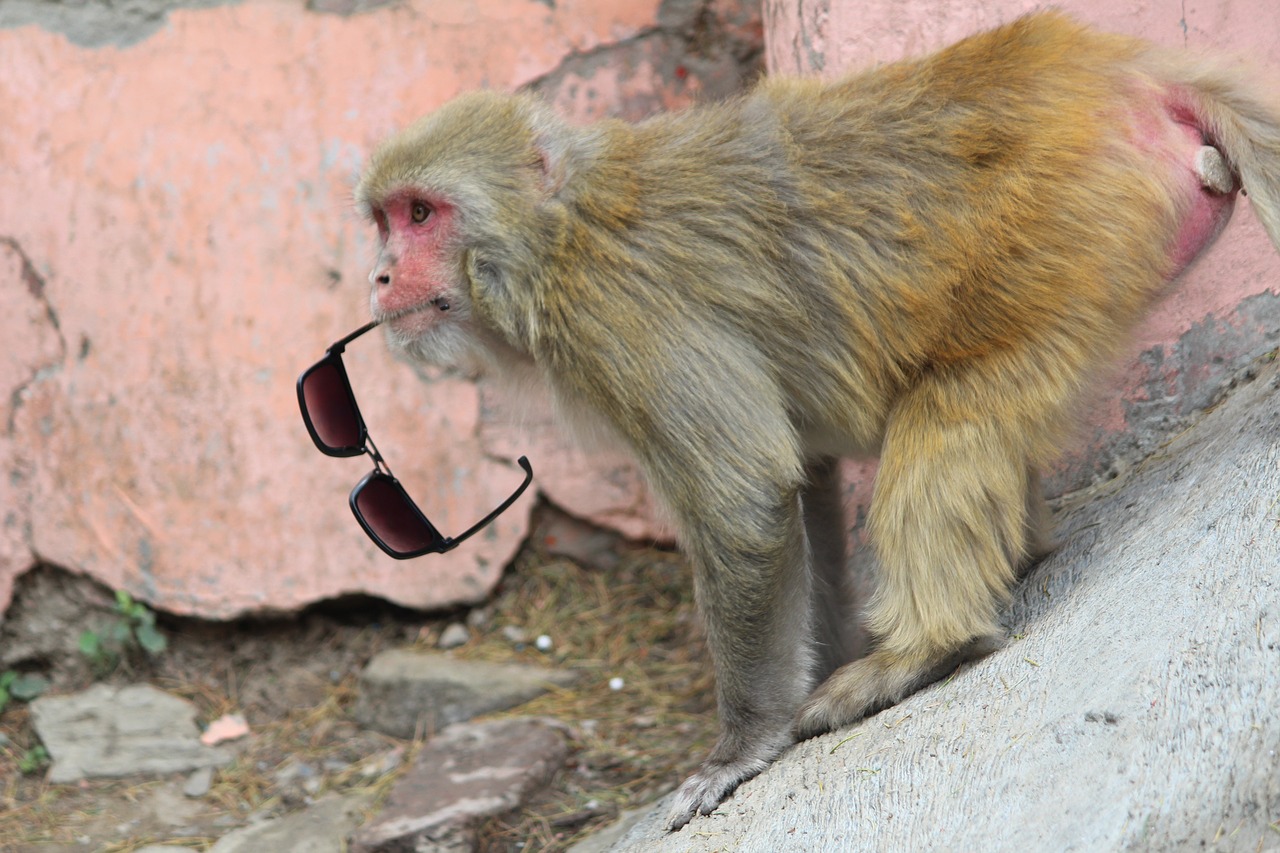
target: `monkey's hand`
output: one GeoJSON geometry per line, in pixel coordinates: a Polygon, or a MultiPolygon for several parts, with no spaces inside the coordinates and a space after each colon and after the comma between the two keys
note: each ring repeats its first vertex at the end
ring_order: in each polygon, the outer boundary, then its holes
{"type": "Polygon", "coordinates": [[[726,751],[724,739],[695,774],[685,781],[675,794],[668,820],[668,830],[673,831],[681,829],[697,814],[708,815],[743,782],[759,774],[793,741],[789,734],[782,732],[776,736],[743,751],[749,753],[735,758],[719,758],[726,751]]]}

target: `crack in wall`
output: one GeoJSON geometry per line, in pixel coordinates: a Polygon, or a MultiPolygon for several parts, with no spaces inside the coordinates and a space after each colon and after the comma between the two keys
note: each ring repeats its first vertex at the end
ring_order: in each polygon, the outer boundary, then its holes
{"type": "Polygon", "coordinates": [[[58,352],[56,357],[47,363],[36,367],[28,378],[17,385],[10,393],[10,411],[5,433],[11,437],[15,435],[17,415],[30,388],[51,376],[61,371],[67,357],[68,347],[55,309],[48,298],[44,279],[40,276],[31,260],[15,238],[0,235],[0,246],[9,248],[21,263],[20,276],[32,297],[42,306],[47,323],[56,335],[58,352]]]}
{"type": "MultiPolygon", "coordinates": [[[[605,66],[635,68],[648,62],[660,79],[678,84],[697,79],[700,98],[714,100],[737,94],[763,72],[763,41],[734,34],[733,22],[717,17],[712,0],[663,0],[656,15],[657,23],[624,38],[565,54],[554,67],[526,82],[521,88],[554,101],[558,94],[573,94],[568,80],[574,76],[588,81],[596,70],[605,66]]],[[[610,106],[609,113],[637,119],[649,114],[662,106],[656,95],[650,98],[625,98],[610,106]]],[[[758,18],[758,3],[746,2],[743,6],[743,18],[758,18]]]]}

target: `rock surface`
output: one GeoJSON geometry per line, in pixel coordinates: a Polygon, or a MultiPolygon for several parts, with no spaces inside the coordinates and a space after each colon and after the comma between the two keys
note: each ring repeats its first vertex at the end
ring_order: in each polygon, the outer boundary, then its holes
{"type": "Polygon", "coordinates": [[[447,726],[482,714],[511,708],[538,696],[552,686],[572,683],[576,676],[572,673],[537,667],[459,660],[440,653],[410,649],[393,649],[379,654],[370,661],[361,676],[359,696],[352,715],[363,725],[399,738],[411,738],[424,733],[429,735],[447,726]]]}
{"type": "Polygon", "coordinates": [[[268,819],[233,831],[224,836],[210,848],[209,853],[313,853],[348,853],[346,839],[361,822],[365,811],[371,805],[371,798],[364,795],[331,795],[324,796],[306,809],[277,818],[268,819]]]}
{"type": "Polygon", "coordinates": [[[470,851],[474,848],[470,830],[477,821],[515,809],[533,791],[545,784],[563,764],[568,753],[567,735],[560,725],[533,717],[452,726],[425,744],[411,769],[396,782],[381,813],[352,837],[351,853],[374,853],[470,851]]]}
{"type": "Polygon", "coordinates": [[[233,756],[227,750],[201,745],[195,720],[197,711],[192,704],[144,683],[117,688],[100,683],[79,694],[41,697],[30,704],[34,729],[54,760],[47,777],[51,783],[66,783],[85,778],[167,773],[227,765],[233,756]]]}
{"type": "Polygon", "coordinates": [[[672,835],[662,831],[665,800],[633,829],[615,851],[781,853],[791,851],[1094,850],[1177,851],[1193,849],[1275,850],[1280,837],[1280,551],[1280,365],[1274,365],[1128,476],[1076,501],[1056,518],[1062,545],[1017,588],[1008,616],[1009,646],[860,724],[798,745],[713,812],[672,835]]]}

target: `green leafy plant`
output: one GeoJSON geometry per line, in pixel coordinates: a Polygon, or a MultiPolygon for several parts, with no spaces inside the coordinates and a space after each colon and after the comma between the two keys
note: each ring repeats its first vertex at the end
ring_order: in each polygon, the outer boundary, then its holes
{"type": "Polygon", "coordinates": [[[18,761],[18,771],[24,775],[32,775],[50,762],[50,756],[44,745],[36,745],[25,752],[18,761]]]}
{"type": "Polygon", "coordinates": [[[22,674],[13,670],[8,670],[0,674],[0,713],[12,699],[24,701],[29,701],[40,695],[49,685],[49,680],[39,674],[22,674]]]}
{"type": "Polygon", "coordinates": [[[117,590],[114,610],[115,618],[102,633],[86,629],[79,637],[79,648],[98,672],[110,672],[126,655],[139,648],[149,656],[159,655],[167,649],[167,639],[155,624],[155,614],[143,604],[134,600],[130,594],[123,590],[117,590]]]}

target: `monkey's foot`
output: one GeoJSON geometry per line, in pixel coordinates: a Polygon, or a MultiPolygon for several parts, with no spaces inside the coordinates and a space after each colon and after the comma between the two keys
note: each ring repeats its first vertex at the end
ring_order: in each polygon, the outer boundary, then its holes
{"type": "Polygon", "coordinates": [[[674,831],[683,827],[697,814],[709,814],[743,782],[757,775],[769,765],[769,759],[751,758],[730,762],[707,761],[696,773],[683,783],[676,793],[668,818],[668,830],[674,831]]]}
{"type": "Polygon", "coordinates": [[[958,650],[912,659],[878,649],[861,659],[842,667],[830,676],[801,707],[793,724],[793,732],[798,740],[810,738],[858,721],[871,714],[895,704],[911,693],[936,680],[964,661],[984,656],[1001,647],[1003,642],[997,637],[979,637],[958,650]]]}

